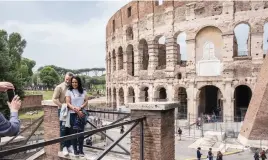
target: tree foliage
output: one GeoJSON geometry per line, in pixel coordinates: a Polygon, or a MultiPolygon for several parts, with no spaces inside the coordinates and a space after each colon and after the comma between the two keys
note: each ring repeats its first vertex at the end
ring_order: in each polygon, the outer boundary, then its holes
{"type": "Polygon", "coordinates": [[[46,86],[51,87],[52,87],[59,83],[59,76],[57,72],[51,67],[47,67],[49,66],[45,67],[40,71],[40,78],[43,84],[44,83],[46,86]]]}
{"type": "MultiPolygon", "coordinates": [[[[13,33],[9,34],[5,31],[4,30],[0,30],[0,72],[0,81],[8,81],[14,84],[15,88],[16,88],[15,92],[22,98],[23,98],[24,94],[23,90],[24,80],[22,76],[23,73],[29,72],[29,68],[27,68],[28,66],[21,63],[22,61],[22,54],[26,45],[26,41],[21,37],[19,33],[13,33]]],[[[5,114],[8,118],[9,112],[9,110],[6,103],[7,99],[5,98],[7,98],[5,93],[1,93],[0,96],[0,106],[1,112],[5,114]]]]}

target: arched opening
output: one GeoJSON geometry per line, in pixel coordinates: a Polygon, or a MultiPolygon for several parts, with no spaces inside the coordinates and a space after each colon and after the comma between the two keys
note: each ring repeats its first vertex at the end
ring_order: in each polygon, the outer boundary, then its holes
{"type": "Polygon", "coordinates": [[[196,69],[199,77],[200,76],[220,76],[221,74],[221,62],[222,58],[223,42],[222,33],[220,29],[216,27],[212,26],[207,26],[209,27],[202,28],[197,34],[195,39],[196,43],[195,48],[196,46],[196,63],[197,61],[196,69]]]}
{"type": "Polygon", "coordinates": [[[140,94],[140,102],[148,102],[149,100],[149,93],[148,92],[149,88],[147,87],[143,87],[142,89],[141,87],[140,94]]]}
{"type": "Polygon", "coordinates": [[[109,51],[108,56],[108,69],[107,69],[110,74],[111,72],[111,53],[109,51]]]}
{"type": "Polygon", "coordinates": [[[187,95],[186,88],[182,87],[179,87],[177,96],[178,96],[179,105],[178,112],[178,118],[181,119],[187,119],[187,95]]]}
{"type": "Polygon", "coordinates": [[[129,40],[133,40],[133,31],[132,27],[128,27],[126,31],[126,40],[128,41],[129,40]]]}
{"type": "Polygon", "coordinates": [[[219,88],[212,85],[208,85],[201,88],[199,94],[199,99],[198,112],[198,116],[200,116],[204,115],[204,116],[208,122],[209,121],[213,119],[211,118],[214,117],[214,121],[216,117],[218,122],[219,121],[222,120],[223,107],[222,106],[222,94],[219,88]]]}
{"type": "Polygon", "coordinates": [[[244,85],[240,85],[235,88],[234,97],[235,101],[234,99],[234,121],[237,122],[243,121],[249,105],[252,95],[251,89],[248,86],[244,85]]]}
{"type": "Polygon", "coordinates": [[[128,90],[128,103],[135,103],[135,92],[133,88],[134,87],[129,87],[128,90]]]}
{"type": "Polygon", "coordinates": [[[115,50],[113,50],[112,55],[112,70],[113,72],[116,71],[116,57],[115,50]]]}
{"type": "Polygon", "coordinates": [[[264,26],[263,42],[263,47],[264,53],[263,57],[265,58],[265,57],[268,52],[268,22],[266,22],[264,26]]]}
{"type": "Polygon", "coordinates": [[[145,39],[141,39],[143,40],[140,40],[138,48],[139,48],[139,56],[142,56],[142,60],[141,67],[142,70],[146,70],[148,69],[149,59],[148,49],[148,45],[145,39]]]}
{"type": "Polygon", "coordinates": [[[121,106],[125,105],[124,100],[124,92],[123,88],[120,88],[119,91],[119,106],[121,106]]]}
{"type": "Polygon", "coordinates": [[[250,27],[249,25],[245,23],[242,23],[238,25],[234,28],[234,33],[233,48],[233,56],[236,57],[245,56],[249,56],[250,54],[250,27]]]}
{"type": "Polygon", "coordinates": [[[112,105],[113,109],[116,109],[117,103],[116,90],[116,88],[114,88],[113,91],[113,104],[112,105]]]}
{"type": "Polygon", "coordinates": [[[155,95],[155,100],[158,101],[162,102],[163,101],[167,101],[167,96],[166,89],[164,87],[160,87],[162,88],[157,89],[155,95]]]}
{"type": "Polygon", "coordinates": [[[123,68],[123,50],[121,46],[120,46],[118,50],[118,70],[122,70],[123,68]]]}
{"type": "Polygon", "coordinates": [[[158,48],[158,64],[157,69],[159,70],[166,69],[166,40],[164,36],[162,36],[158,39],[157,43],[158,42],[157,44],[158,48]]]}
{"type": "Polygon", "coordinates": [[[127,48],[127,73],[132,76],[134,76],[134,54],[133,47],[132,45],[128,45],[127,48]]]}
{"type": "Polygon", "coordinates": [[[177,47],[178,59],[177,64],[182,66],[184,67],[186,66],[187,58],[187,49],[186,38],[186,34],[187,33],[184,32],[180,33],[177,37],[177,47]]]}
{"type": "Polygon", "coordinates": [[[109,105],[108,103],[109,107],[112,107],[112,102],[111,104],[112,97],[111,88],[109,88],[108,91],[108,101],[109,105]]]}

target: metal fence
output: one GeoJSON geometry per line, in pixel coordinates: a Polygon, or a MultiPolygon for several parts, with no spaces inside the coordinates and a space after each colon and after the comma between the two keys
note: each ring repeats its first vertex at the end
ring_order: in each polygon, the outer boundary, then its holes
{"type": "Polygon", "coordinates": [[[232,138],[237,138],[241,128],[244,117],[221,116],[205,115],[198,116],[194,114],[180,114],[181,117],[184,117],[184,119],[176,119],[175,122],[175,130],[176,134],[177,132],[180,127],[183,131],[183,136],[195,139],[199,138],[204,137],[207,131],[220,132],[227,137],[232,138]]]}

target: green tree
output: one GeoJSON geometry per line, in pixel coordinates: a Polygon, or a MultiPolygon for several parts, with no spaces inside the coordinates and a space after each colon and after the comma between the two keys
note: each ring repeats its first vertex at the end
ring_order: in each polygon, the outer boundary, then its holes
{"type": "Polygon", "coordinates": [[[55,84],[59,83],[59,76],[58,74],[53,68],[49,67],[44,67],[40,72],[40,78],[42,82],[43,83],[47,86],[49,87],[53,87],[55,84]]]}
{"type": "MultiPolygon", "coordinates": [[[[26,70],[25,66],[21,67],[21,56],[25,47],[26,47],[26,41],[21,37],[19,33],[11,33],[9,36],[6,31],[2,30],[0,30],[0,72],[0,81],[8,81],[14,84],[15,88],[16,88],[15,92],[22,98],[23,98],[24,94],[22,87],[23,87],[23,80],[21,71],[25,71],[26,70]]],[[[2,114],[3,112],[7,118],[9,115],[9,110],[7,104],[6,105],[7,98],[5,93],[1,93],[0,96],[0,107],[2,114]]]]}

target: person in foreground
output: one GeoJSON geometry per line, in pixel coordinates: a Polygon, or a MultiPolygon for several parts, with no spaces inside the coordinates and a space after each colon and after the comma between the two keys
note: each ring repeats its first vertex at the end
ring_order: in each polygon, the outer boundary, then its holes
{"type": "MultiPolygon", "coordinates": [[[[66,93],[66,102],[68,107],[71,111],[70,112],[70,117],[71,133],[73,134],[81,132],[83,132],[85,127],[86,121],[86,114],[84,110],[84,107],[86,107],[88,103],[88,101],[87,94],[82,87],[81,79],[77,76],[73,76],[71,80],[71,85],[69,89],[66,93]]],[[[74,148],[74,155],[76,156],[81,155],[79,156],[84,156],[83,148],[84,136],[79,137],[72,140],[73,150],[74,148]],[[77,138],[78,140],[78,144],[79,151],[77,148],[77,138]]]]}
{"type": "MultiPolygon", "coordinates": [[[[21,102],[20,97],[16,95],[11,102],[7,102],[10,109],[10,120],[8,121],[1,112],[0,115],[0,136],[12,136],[17,135],[20,129],[20,121],[18,117],[18,112],[21,106],[21,102]]],[[[8,90],[9,89],[14,89],[14,85],[8,82],[0,82],[0,92],[4,92],[8,90]]]]}
{"type": "MultiPolygon", "coordinates": [[[[69,72],[68,71],[65,75],[64,82],[63,82],[57,86],[56,87],[53,94],[52,99],[54,103],[58,106],[58,115],[60,118],[60,114],[62,106],[65,102],[65,97],[66,93],[69,88],[71,84],[71,79],[73,75],[73,73],[69,72]]],[[[61,142],[60,147],[64,155],[68,155],[70,153],[74,153],[72,145],[71,147],[71,142],[72,141],[69,140],[61,142]]],[[[70,129],[66,127],[63,125],[63,121],[60,121],[60,137],[62,137],[66,135],[69,135],[70,129]]]]}

